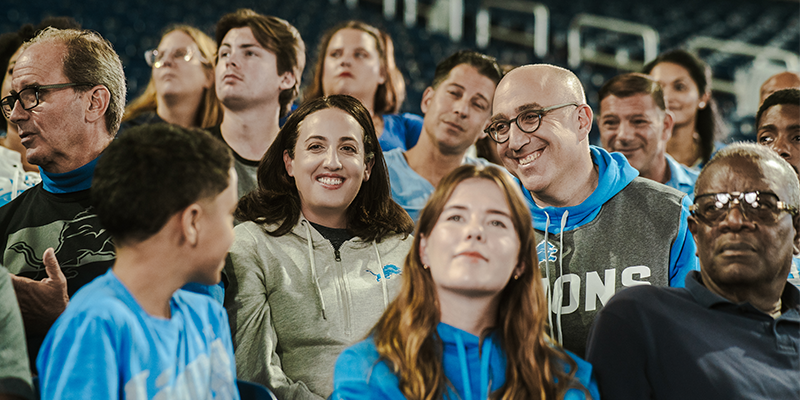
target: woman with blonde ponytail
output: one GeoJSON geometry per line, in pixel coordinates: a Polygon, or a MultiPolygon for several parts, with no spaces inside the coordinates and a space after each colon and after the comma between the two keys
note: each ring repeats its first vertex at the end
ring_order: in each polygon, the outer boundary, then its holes
{"type": "Polygon", "coordinates": [[[516,185],[506,173],[495,167],[464,165],[443,179],[421,213],[416,236],[403,268],[403,287],[366,339],[343,352],[335,365],[333,399],[511,399],[599,399],[597,387],[591,373],[591,365],[554,344],[545,333],[547,307],[538,266],[530,214],[516,185]]]}

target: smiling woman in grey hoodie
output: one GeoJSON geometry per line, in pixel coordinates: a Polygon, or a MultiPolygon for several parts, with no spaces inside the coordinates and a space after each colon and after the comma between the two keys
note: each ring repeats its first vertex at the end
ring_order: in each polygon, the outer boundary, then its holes
{"type": "Polygon", "coordinates": [[[349,96],[338,95],[316,99],[304,105],[291,115],[260,163],[258,170],[258,189],[241,199],[236,212],[237,219],[244,222],[236,227],[227,270],[230,283],[226,302],[233,334],[238,378],[263,383],[284,399],[318,399],[327,397],[332,391],[332,376],[335,359],[343,349],[364,336],[399,290],[401,267],[411,245],[412,220],[391,198],[388,173],[369,113],[357,100],[349,96]]]}

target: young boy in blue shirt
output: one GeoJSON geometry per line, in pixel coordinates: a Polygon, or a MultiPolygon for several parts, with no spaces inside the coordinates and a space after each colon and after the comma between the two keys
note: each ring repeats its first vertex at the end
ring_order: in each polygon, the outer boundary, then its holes
{"type": "Polygon", "coordinates": [[[48,333],[37,359],[42,399],[149,399],[158,398],[181,399],[238,399],[235,365],[227,316],[222,306],[209,297],[181,290],[189,282],[213,285],[220,281],[225,256],[233,239],[233,212],[237,203],[237,179],[229,149],[205,132],[163,124],[134,127],[110,144],[99,160],[92,185],[93,210],[113,238],[116,248],[116,260],[113,268],[79,290],[48,333]]]}

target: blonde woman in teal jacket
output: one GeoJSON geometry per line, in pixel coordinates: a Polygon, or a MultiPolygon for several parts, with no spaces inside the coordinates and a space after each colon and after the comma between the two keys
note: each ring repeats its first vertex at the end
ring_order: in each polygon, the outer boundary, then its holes
{"type": "Polygon", "coordinates": [[[369,113],[355,98],[345,95],[318,98],[301,107],[291,115],[260,163],[258,171],[259,188],[241,199],[236,212],[237,219],[244,222],[235,228],[236,238],[230,250],[227,272],[230,282],[226,302],[233,334],[238,377],[266,385],[280,398],[305,399],[323,399],[332,393],[332,376],[335,359],[344,348],[364,337],[399,290],[401,267],[411,245],[412,220],[391,198],[388,174],[369,113]]]}

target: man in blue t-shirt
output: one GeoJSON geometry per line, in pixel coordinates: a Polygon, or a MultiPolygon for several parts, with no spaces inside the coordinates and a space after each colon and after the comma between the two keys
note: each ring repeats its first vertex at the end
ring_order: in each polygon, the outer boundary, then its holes
{"type": "Polygon", "coordinates": [[[394,149],[384,153],[389,173],[393,199],[407,211],[414,221],[418,219],[419,213],[442,178],[463,164],[488,164],[488,161],[467,156],[468,149],[480,138],[484,136],[483,129],[488,121],[495,87],[502,77],[502,71],[494,58],[472,51],[459,51],[445,59],[437,65],[433,81],[423,94],[421,109],[424,114],[422,129],[416,145],[405,152],[401,149],[394,149]]]}
{"type": "Polygon", "coordinates": [[[110,144],[97,164],[92,187],[91,200],[100,221],[116,243],[117,255],[112,269],[79,290],[46,336],[37,360],[42,399],[181,398],[238,399],[235,365],[229,326],[223,306],[209,297],[179,289],[190,282],[213,286],[220,281],[225,257],[233,238],[233,212],[237,203],[237,178],[230,152],[224,144],[205,132],[164,124],[137,126],[110,144]]]}

